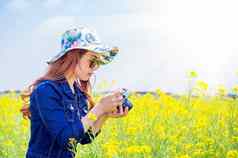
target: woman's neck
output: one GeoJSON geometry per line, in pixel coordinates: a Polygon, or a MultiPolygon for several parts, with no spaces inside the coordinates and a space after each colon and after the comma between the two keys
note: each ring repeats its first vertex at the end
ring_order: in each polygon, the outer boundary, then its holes
{"type": "Polygon", "coordinates": [[[74,86],[73,86],[75,79],[74,77],[65,76],[66,79],[68,83],[73,94],[75,93],[74,90],[74,86]]]}

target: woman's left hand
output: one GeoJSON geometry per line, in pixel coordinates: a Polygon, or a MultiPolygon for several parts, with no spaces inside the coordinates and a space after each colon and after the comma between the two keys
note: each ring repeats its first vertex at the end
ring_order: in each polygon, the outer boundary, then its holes
{"type": "Polygon", "coordinates": [[[127,106],[123,112],[123,107],[121,106],[119,106],[119,109],[108,113],[105,115],[109,118],[118,118],[126,116],[128,113],[128,108],[127,106]]]}

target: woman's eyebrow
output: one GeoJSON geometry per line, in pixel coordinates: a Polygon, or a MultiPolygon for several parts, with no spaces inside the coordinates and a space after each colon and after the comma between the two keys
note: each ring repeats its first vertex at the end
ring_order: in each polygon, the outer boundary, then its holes
{"type": "Polygon", "coordinates": [[[95,55],[91,55],[91,57],[93,57],[97,59],[101,59],[99,57],[95,55]]]}

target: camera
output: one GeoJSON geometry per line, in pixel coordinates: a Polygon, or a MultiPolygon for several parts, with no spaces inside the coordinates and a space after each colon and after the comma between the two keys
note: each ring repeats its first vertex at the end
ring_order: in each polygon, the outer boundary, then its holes
{"type": "Polygon", "coordinates": [[[129,93],[127,89],[123,88],[122,87],[121,91],[120,91],[123,97],[122,105],[123,109],[123,110],[127,107],[128,107],[128,111],[132,109],[133,105],[132,104],[128,99],[129,93]]]}

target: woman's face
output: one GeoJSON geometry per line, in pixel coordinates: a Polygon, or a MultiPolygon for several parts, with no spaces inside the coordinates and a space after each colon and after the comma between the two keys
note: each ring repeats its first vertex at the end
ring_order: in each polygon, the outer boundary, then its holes
{"type": "Polygon", "coordinates": [[[87,52],[83,55],[82,55],[80,60],[79,61],[78,66],[76,68],[76,74],[80,79],[81,80],[85,81],[89,80],[89,79],[96,70],[98,69],[99,65],[97,65],[92,61],[99,60],[99,55],[95,53],[89,51],[87,52]]]}

